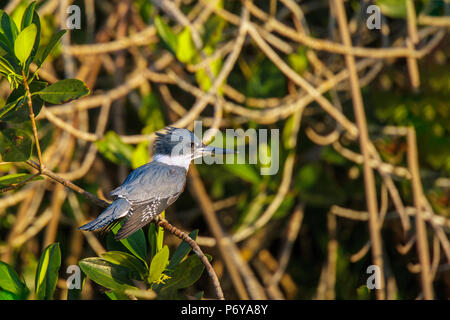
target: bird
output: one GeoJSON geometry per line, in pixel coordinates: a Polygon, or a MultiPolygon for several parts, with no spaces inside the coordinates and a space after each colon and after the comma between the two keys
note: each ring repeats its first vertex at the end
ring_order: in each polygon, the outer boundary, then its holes
{"type": "Polygon", "coordinates": [[[161,132],[156,132],[157,138],[154,145],[154,155],[152,161],[137,168],[128,175],[122,185],[111,191],[110,195],[114,200],[96,219],[80,227],[81,230],[92,231],[101,229],[108,231],[115,225],[125,220],[115,236],[115,240],[121,240],[126,238],[149,223],[169,206],[174,203],[183,192],[185,187],[187,174],[191,160],[207,155],[229,154],[236,153],[232,150],[219,148],[206,145],[188,129],[169,126],[161,132]]]}

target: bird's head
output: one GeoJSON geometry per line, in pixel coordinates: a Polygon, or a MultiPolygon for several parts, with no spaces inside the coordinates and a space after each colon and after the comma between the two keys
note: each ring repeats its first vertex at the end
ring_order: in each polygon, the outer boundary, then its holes
{"type": "Polygon", "coordinates": [[[155,143],[154,156],[155,161],[163,162],[167,164],[188,167],[191,160],[201,157],[205,155],[234,153],[234,151],[210,146],[207,146],[197,137],[190,131],[184,128],[166,127],[165,132],[161,133],[157,132],[157,139],[155,143]]]}

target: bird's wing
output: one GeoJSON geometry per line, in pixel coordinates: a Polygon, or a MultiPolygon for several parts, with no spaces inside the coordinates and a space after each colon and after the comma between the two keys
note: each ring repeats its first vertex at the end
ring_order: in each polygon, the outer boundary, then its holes
{"type": "Polygon", "coordinates": [[[148,201],[133,205],[132,209],[129,212],[124,223],[120,229],[115,236],[116,240],[124,239],[138,230],[147,224],[176,200],[183,191],[165,198],[158,198],[148,201]]]}
{"type": "Polygon", "coordinates": [[[151,201],[159,197],[160,199],[172,196],[177,194],[183,190],[186,180],[186,171],[183,167],[172,166],[156,162],[151,162],[132,171],[121,186],[113,190],[110,194],[113,196],[127,199],[131,203],[141,203],[151,201]]]}
{"type": "Polygon", "coordinates": [[[116,235],[116,239],[123,239],[135,232],[150,222],[154,217],[158,215],[176,200],[183,191],[186,180],[186,170],[180,167],[152,162],[131,172],[121,187],[114,190],[111,194],[117,197],[126,199],[130,202],[131,208],[127,215],[121,228],[116,235]]]}

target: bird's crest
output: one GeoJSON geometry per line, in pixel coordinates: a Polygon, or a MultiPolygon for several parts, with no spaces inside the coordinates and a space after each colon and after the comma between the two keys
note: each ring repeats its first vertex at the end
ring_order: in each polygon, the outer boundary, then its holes
{"type": "Polygon", "coordinates": [[[191,140],[192,138],[192,134],[189,130],[181,128],[177,128],[172,126],[165,127],[163,132],[156,132],[157,137],[154,148],[154,154],[170,155],[174,147],[179,143],[186,139],[191,140]]]}

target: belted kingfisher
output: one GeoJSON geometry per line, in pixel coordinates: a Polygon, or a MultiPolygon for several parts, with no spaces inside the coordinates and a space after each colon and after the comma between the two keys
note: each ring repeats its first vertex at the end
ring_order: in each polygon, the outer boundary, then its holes
{"type": "Polygon", "coordinates": [[[207,155],[214,154],[234,153],[234,151],[215,147],[207,146],[189,130],[172,127],[167,127],[164,133],[156,133],[158,137],[155,143],[153,161],[139,167],[132,171],[121,186],[113,190],[110,194],[115,199],[96,219],[80,227],[79,229],[91,231],[103,228],[107,229],[124,218],[125,221],[115,236],[116,240],[124,239],[149,223],[164,210],[178,199],[185,187],[187,173],[191,160],[207,155]]]}

